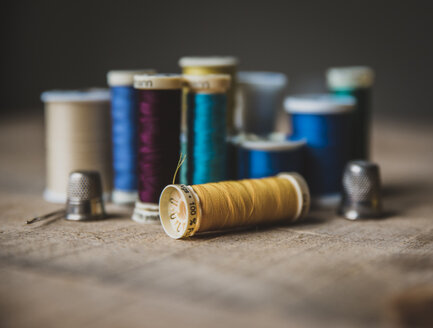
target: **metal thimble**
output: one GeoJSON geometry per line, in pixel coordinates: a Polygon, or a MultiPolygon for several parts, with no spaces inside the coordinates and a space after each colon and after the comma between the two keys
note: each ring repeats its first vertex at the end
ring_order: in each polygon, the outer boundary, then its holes
{"type": "Polygon", "coordinates": [[[105,216],[104,206],[102,196],[102,187],[100,175],[97,171],[75,171],[70,173],[68,184],[66,208],[66,219],[77,221],[103,219],[105,216]]]}
{"type": "Polygon", "coordinates": [[[380,174],[378,165],[369,161],[359,160],[351,161],[346,165],[343,177],[343,189],[342,202],[338,213],[350,220],[355,220],[365,218],[375,218],[380,216],[382,211],[381,192],[380,174]]]}

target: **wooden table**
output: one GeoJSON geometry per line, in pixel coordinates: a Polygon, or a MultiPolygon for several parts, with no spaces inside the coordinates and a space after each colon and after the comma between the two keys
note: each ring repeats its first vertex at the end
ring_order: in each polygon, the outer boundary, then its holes
{"type": "Polygon", "coordinates": [[[26,219],[60,207],[43,201],[44,173],[43,126],[42,114],[34,117],[0,119],[0,325],[8,327],[184,327],[348,327],[405,324],[412,320],[431,321],[433,274],[433,131],[430,122],[416,123],[405,120],[375,119],[373,157],[381,165],[387,214],[384,219],[353,222],[338,217],[331,211],[312,213],[305,222],[292,226],[280,226],[204,236],[182,241],[168,238],[159,225],[140,225],[130,220],[131,209],[109,205],[110,220],[85,223],[57,220],[25,225],[26,219]]]}

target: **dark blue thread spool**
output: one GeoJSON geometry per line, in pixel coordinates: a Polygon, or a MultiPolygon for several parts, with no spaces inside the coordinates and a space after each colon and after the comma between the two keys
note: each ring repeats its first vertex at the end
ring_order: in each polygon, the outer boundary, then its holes
{"type": "Polygon", "coordinates": [[[274,138],[269,137],[264,139],[260,139],[250,136],[239,142],[238,147],[238,179],[260,178],[274,176],[282,172],[296,172],[302,175],[304,174],[304,154],[306,143],[304,140],[295,141],[285,140],[285,136],[281,134],[274,138]]]}
{"type": "Polygon", "coordinates": [[[325,95],[305,95],[288,97],[285,102],[286,111],[291,114],[292,124],[292,134],[290,138],[294,140],[305,139],[307,143],[305,154],[305,177],[309,185],[312,195],[315,199],[316,204],[323,205],[336,205],[339,200],[341,189],[341,178],[345,164],[350,159],[352,140],[351,125],[355,99],[349,96],[336,96],[323,94],[325,95]]]}

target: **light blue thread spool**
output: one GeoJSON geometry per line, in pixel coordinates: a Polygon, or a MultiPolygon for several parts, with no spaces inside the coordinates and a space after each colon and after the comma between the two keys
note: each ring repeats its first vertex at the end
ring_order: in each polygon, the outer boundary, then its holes
{"type": "Polygon", "coordinates": [[[133,77],[137,74],[154,74],[155,70],[114,70],[107,73],[107,82],[111,89],[112,138],[113,154],[114,184],[112,199],[114,203],[123,204],[131,204],[135,202],[137,197],[137,112],[136,92],[133,86],[133,77]]]}
{"type": "Polygon", "coordinates": [[[239,125],[242,132],[260,135],[266,135],[275,130],[275,126],[278,115],[281,111],[284,90],[287,85],[287,77],[283,73],[271,72],[250,71],[238,72],[238,84],[240,92],[240,107],[241,117],[239,125]]]}
{"type": "Polygon", "coordinates": [[[292,134],[291,139],[305,139],[307,143],[305,155],[305,176],[316,204],[325,206],[329,205],[334,206],[338,204],[341,188],[341,178],[345,164],[350,159],[351,141],[352,115],[355,103],[355,98],[348,96],[336,96],[324,94],[317,95],[300,95],[286,98],[285,103],[286,111],[291,114],[292,124],[292,134]]]}
{"type": "Polygon", "coordinates": [[[184,76],[189,88],[187,99],[186,122],[187,120],[187,141],[186,152],[187,158],[185,167],[181,173],[181,182],[185,184],[198,184],[222,181],[227,179],[227,156],[226,127],[227,97],[226,93],[230,83],[230,76],[222,74],[213,74],[215,75],[192,76],[184,76]]]}
{"type": "Polygon", "coordinates": [[[239,142],[238,149],[238,179],[260,178],[274,176],[282,172],[296,172],[304,176],[304,153],[306,144],[305,140],[295,141],[286,140],[285,134],[273,134],[264,139],[250,135],[245,137],[239,142]]]}
{"type": "Polygon", "coordinates": [[[356,107],[354,113],[354,124],[352,130],[352,143],[351,159],[368,159],[370,156],[370,136],[371,114],[371,89],[374,82],[374,72],[371,68],[363,66],[354,66],[350,67],[337,67],[328,69],[327,74],[327,83],[330,90],[337,95],[350,95],[356,98],[356,107]]]}

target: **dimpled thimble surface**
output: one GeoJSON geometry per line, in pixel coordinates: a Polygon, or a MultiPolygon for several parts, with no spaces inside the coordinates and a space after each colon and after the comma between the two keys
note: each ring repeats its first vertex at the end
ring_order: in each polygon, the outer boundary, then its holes
{"type": "Polygon", "coordinates": [[[104,206],[102,196],[102,187],[100,175],[97,171],[75,171],[70,173],[68,184],[66,210],[66,219],[76,221],[101,219],[105,217],[104,206]]]}
{"type": "Polygon", "coordinates": [[[365,218],[376,218],[380,216],[382,211],[381,188],[379,166],[376,164],[368,161],[360,160],[354,160],[356,161],[351,161],[346,165],[343,177],[343,195],[339,213],[347,219],[354,220],[365,218]]]}

